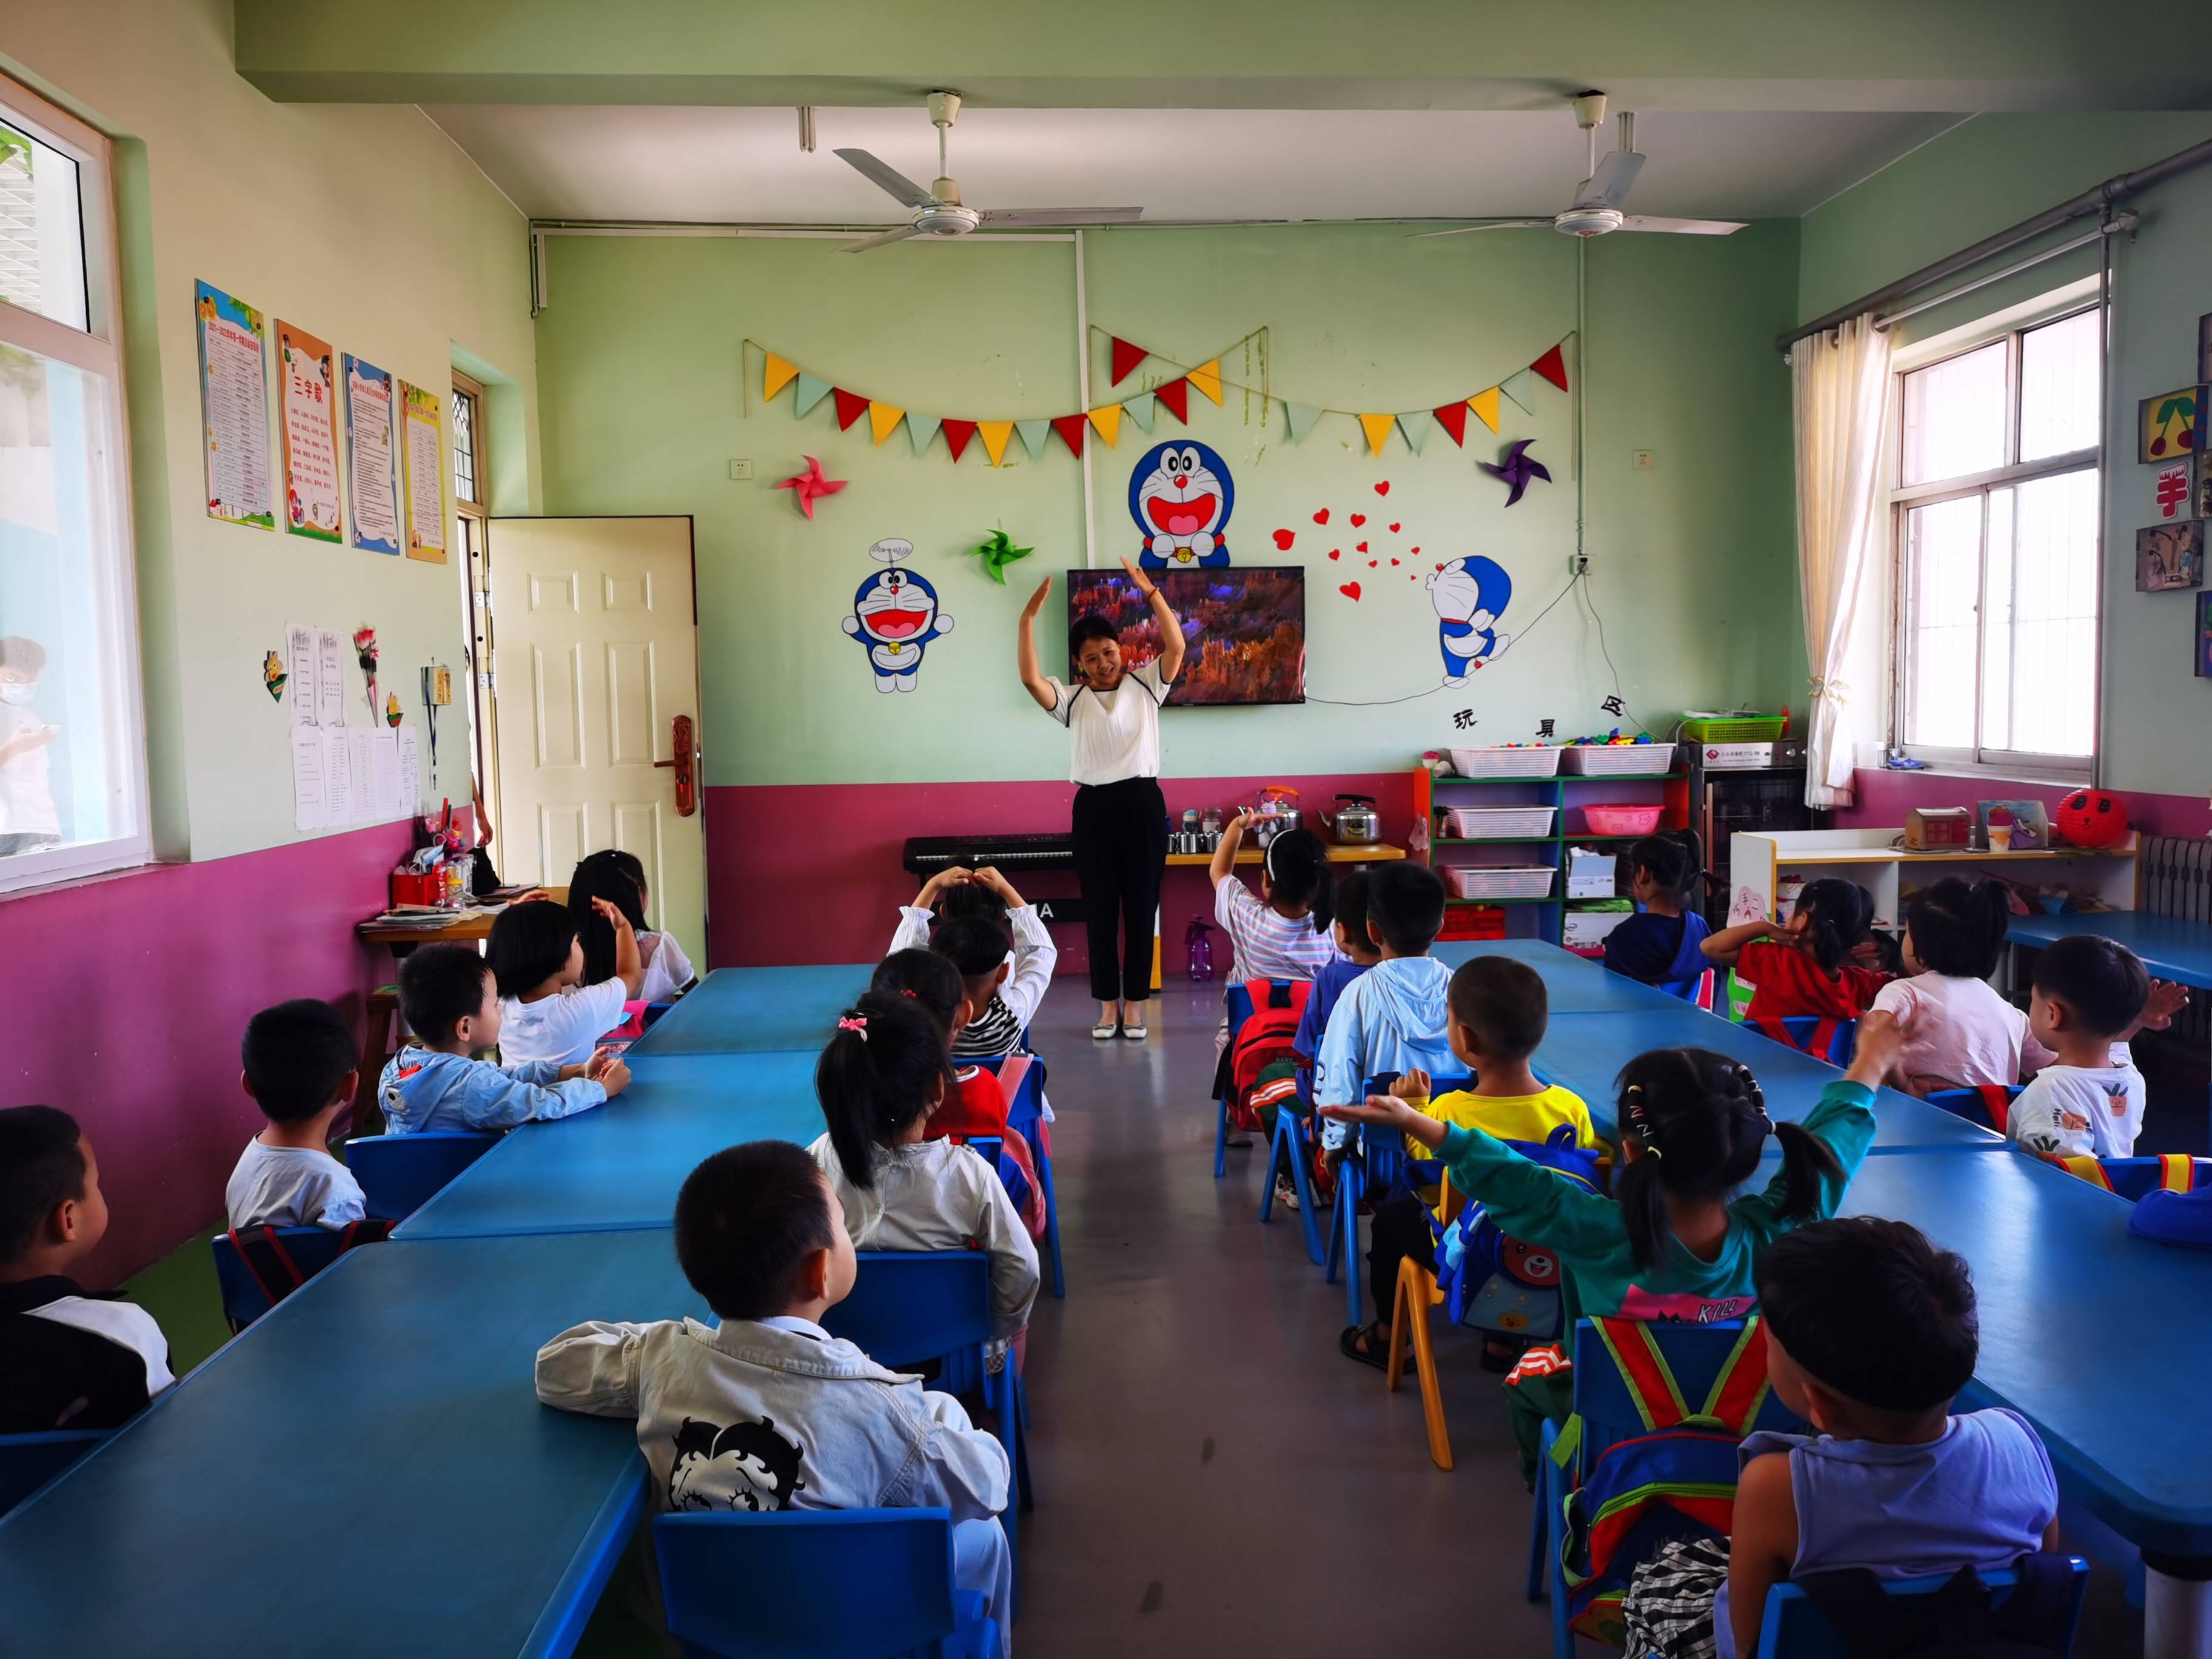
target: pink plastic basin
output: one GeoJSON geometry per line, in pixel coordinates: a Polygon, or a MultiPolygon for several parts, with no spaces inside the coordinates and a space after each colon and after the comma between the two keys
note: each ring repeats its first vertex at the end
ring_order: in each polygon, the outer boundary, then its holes
{"type": "Polygon", "coordinates": [[[1597,836],[1642,836],[1652,833],[1657,827],[1663,810],[1659,805],[1589,804],[1583,808],[1588,834],[1597,836]]]}

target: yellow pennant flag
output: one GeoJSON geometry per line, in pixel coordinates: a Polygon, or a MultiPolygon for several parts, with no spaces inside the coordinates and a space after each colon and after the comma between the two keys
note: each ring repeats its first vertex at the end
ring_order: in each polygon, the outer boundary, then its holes
{"type": "Polygon", "coordinates": [[[764,352],[763,399],[773,399],[781,389],[797,377],[799,373],[798,367],[771,352],[764,352]]]}
{"type": "Polygon", "coordinates": [[[1103,440],[1110,448],[1115,446],[1123,409],[1121,404],[1112,403],[1088,410],[1088,418],[1103,440]]]}
{"type": "Polygon", "coordinates": [[[1374,414],[1360,413],[1357,417],[1364,428],[1372,455],[1379,456],[1397,418],[1395,414],[1374,414]]]}
{"type": "Polygon", "coordinates": [[[1467,400],[1468,407],[1495,434],[1498,431],[1499,388],[1493,387],[1476,394],[1467,400]]]}
{"type": "Polygon", "coordinates": [[[1004,453],[1015,424],[1010,421],[981,421],[977,422],[977,428],[994,466],[1001,465],[1004,453]]]}
{"type": "Polygon", "coordinates": [[[1218,406],[1222,404],[1221,380],[1218,358],[1189,370],[1186,378],[1191,385],[1218,406]]]}
{"type": "Polygon", "coordinates": [[[904,409],[871,400],[868,410],[874,444],[879,447],[890,434],[896,429],[905,413],[904,409]]]}

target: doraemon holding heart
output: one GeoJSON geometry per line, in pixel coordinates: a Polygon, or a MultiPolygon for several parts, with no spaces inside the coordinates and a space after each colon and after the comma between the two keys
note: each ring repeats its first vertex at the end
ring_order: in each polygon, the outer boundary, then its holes
{"type": "Polygon", "coordinates": [[[1205,444],[1186,441],[1159,444],[1139,459],[1129,485],[1129,509],[1145,538],[1139,563],[1146,570],[1229,565],[1224,532],[1234,504],[1234,483],[1221,457],[1205,444]]]}
{"type": "Polygon", "coordinates": [[[1495,626],[1511,599],[1511,580],[1500,565],[1484,556],[1455,558],[1427,578],[1425,584],[1439,620],[1439,638],[1445,686],[1462,685],[1472,671],[1505,651],[1510,638],[1495,626]]]}
{"type": "MultiPolygon", "coordinates": [[[[953,619],[939,611],[938,596],[933,586],[918,574],[892,566],[866,579],[856,592],[852,614],[842,619],[842,630],[866,647],[878,693],[910,692],[915,689],[915,677],[928,642],[951,630],[953,619]]],[[[878,543],[872,550],[879,557],[897,558],[901,552],[884,553],[884,548],[907,549],[905,543],[878,543]]]]}

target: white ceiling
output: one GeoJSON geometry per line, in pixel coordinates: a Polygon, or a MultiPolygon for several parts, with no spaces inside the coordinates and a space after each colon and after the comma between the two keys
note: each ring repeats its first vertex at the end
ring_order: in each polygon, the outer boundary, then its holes
{"type": "MultiPolygon", "coordinates": [[[[1546,215],[1565,207],[1585,171],[1584,138],[1564,108],[1557,112],[970,109],[963,110],[951,137],[951,170],[969,204],[988,208],[1141,206],[1151,221],[1546,215]]],[[[425,109],[526,214],[537,218],[890,225],[907,216],[891,199],[831,154],[838,147],[865,148],[926,187],[937,173],[934,131],[923,108],[826,108],[817,111],[817,150],[799,149],[797,114],[790,108],[465,105],[425,109]]],[[[1640,117],[1636,147],[1650,159],[1633,192],[1631,212],[1747,219],[1800,215],[1960,119],[1933,113],[1673,112],[1640,117]]],[[[1617,123],[1601,129],[1601,150],[1613,146],[1617,123]]]]}

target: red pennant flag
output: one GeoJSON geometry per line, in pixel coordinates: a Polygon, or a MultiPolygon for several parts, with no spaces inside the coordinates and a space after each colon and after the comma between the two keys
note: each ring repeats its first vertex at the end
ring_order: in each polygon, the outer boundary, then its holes
{"type": "Polygon", "coordinates": [[[1178,379],[1156,388],[1156,395],[1161,404],[1182,422],[1188,425],[1188,383],[1187,379],[1178,379]]]}
{"type": "Polygon", "coordinates": [[[1461,401],[1437,408],[1431,412],[1452,439],[1455,446],[1463,447],[1468,407],[1465,401],[1461,401]]]}
{"type": "Polygon", "coordinates": [[[1061,437],[1073,454],[1079,458],[1082,454],[1087,416],[1082,413],[1054,418],[1052,422],[1054,428],[1061,437]]]}
{"type": "Polygon", "coordinates": [[[1117,385],[1150,355],[1145,349],[1116,337],[1111,337],[1112,372],[1111,384],[1117,385]]]}
{"type": "Polygon", "coordinates": [[[867,411],[870,400],[864,396],[832,387],[840,430],[848,429],[867,411]]]}
{"type": "Polygon", "coordinates": [[[1529,366],[1532,371],[1552,383],[1564,392],[1568,390],[1568,380],[1561,349],[1558,344],[1529,366]]]}
{"type": "Polygon", "coordinates": [[[977,427],[975,422],[945,417],[941,424],[948,448],[956,464],[960,460],[965,447],[976,433],[977,427]]]}

